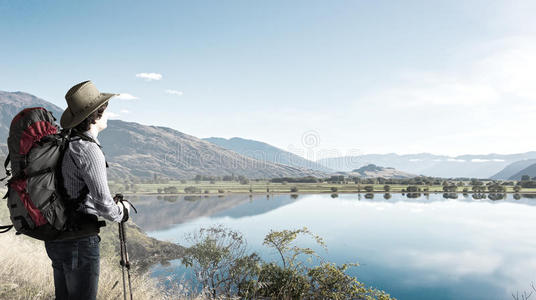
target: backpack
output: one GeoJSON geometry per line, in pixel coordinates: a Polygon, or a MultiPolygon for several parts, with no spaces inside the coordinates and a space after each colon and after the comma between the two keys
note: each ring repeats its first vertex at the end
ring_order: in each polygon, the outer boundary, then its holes
{"type": "MultiPolygon", "coordinates": [[[[7,183],[8,191],[6,195],[10,218],[13,225],[0,226],[0,233],[6,232],[14,227],[18,234],[24,234],[37,239],[46,241],[58,239],[66,231],[75,231],[80,230],[74,220],[79,218],[75,215],[76,208],[85,198],[88,193],[87,186],[77,199],[69,199],[64,188],[61,167],[63,156],[71,139],[71,130],[60,130],[52,113],[41,107],[34,107],[22,110],[13,119],[10,126],[8,141],[8,147],[9,153],[4,164],[7,177],[11,176],[7,183]],[[7,167],[11,163],[11,170],[7,167]]],[[[94,223],[98,220],[94,216],[90,223],[94,223]]],[[[102,223],[97,223],[97,233],[99,227],[102,223]]],[[[77,235],[72,233],[71,238],[77,235]]]]}

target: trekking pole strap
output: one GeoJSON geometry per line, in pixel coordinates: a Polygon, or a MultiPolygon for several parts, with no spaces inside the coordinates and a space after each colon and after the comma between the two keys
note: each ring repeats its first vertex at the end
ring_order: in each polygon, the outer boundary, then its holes
{"type": "Polygon", "coordinates": [[[2,225],[4,226],[0,226],[0,233],[4,233],[7,232],[13,228],[13,225],[2,225]]]}

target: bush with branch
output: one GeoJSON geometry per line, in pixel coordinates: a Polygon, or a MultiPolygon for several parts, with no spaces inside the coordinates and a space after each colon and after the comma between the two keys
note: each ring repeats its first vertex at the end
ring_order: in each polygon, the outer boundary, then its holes
{"type": "Polygon", "coordinates": [[[280,263],[273,261],[264,261],[255,253],[247,253],[245,238],[238,232],[220,225],[208,228],[203,228],[187,236],[187,240],[193,245],[186,250],[182,260],[185,265],[193,270],[194,275],[202,290],[208,290],[212,298],[231,297],[238,297],[242,299],[257,299],[261,298],[284,299],[392,299],[387,293],[366,286],[353,277],[345,273],[348,268],[358,266],[357,263],[338,265],[326,261],[311,248],[297,246],[296,239],[300,236],[308,237],[314,240],[321,248],[326,249],[325,243],[321,237],[311,232],[305,227],[295,230],[269,231],[262,244],[276,251],[280,259],[280,263]],[[318,262],[312,266],[313,262],[318,262]]]}

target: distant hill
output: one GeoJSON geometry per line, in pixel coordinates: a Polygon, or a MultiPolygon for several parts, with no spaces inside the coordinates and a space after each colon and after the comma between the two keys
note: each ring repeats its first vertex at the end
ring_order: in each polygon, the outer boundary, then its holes
{"type": "Polygon", "coordinates": [[[536,159],[529,159],[525,160],[522,160],[514,162],[508,165],[502,170],[496,174],[490,177],[490,179],[502,180],[506,180],[514,176],[522,170],[530,166],[531,165],[536,163],[536,159]]]}
{"type": "Polygon", "coordinates": [[[521,179],[523,175],[527,175],[531,177],[531,178],[536,177],[536,163],[533,164],[523,169],[517,173],[513,175],[508,179],[513,180],[521,180],[521,179]]]}
{"type": "Polygon", "coordinates": [[[343,172],[350,176],[356,176],[364,178],[375,178],[379,177],[389,179],[400,179],[416,177],[416,175],[411,174],[399,171],[393,168],[389,167],[383,167],[372,164],[370,164],[357,169],[355,169],[350,172],[343,172]]]}
{"type": "Polygon", "coordinates": [[[267,162],[262,162],[239,154],[193,136],[166,127],[148,126],[136,123],[110,119],[108,128],[98,136],[104,147],[104,151],[111,161],[129,170],[132,175],[142,177],[151,177],[155,174],[176,178],[191,178],[198,174],[211,176],[236,175],[243,175],[250,178],[266,178],[292,176],[326,176],[322,172],[267,162]]]}
{"type": "Polygon", "coordinates": [[[246,156],[262,161],[266,161],[297,167],[311,169],[324,172],[333,172],[335,171],[315,162],[268,144],[263,142],[235,137],[228,139],[216,137],[212,137],[208,138],[203,138],[203,140],[207,141],[246,156]]]}
{"type": "MultiPolygon", "coordinates": [[[[109,120],[108,128],[99,135],[107,159],[110,163],[109,177],[120,179],[127,177],[150,178],[154,175],[175,178],[191,178],[198,174],[212,176],[233,175],[241,175],[251,178],[259,178],[315,176],[319,177],[328,175],[323,172],[268,162],[262,162],[173,129],[164,127],[148,126],[136,123],[117,120],[109,120]]],[[[0,141],[7,141],[10,123],[15,114],[26,107],[42,106],[51,110],[59,121],[63,110],[53,104],[26,93],[18,92],[0,92],[0,141]]]]}
{"type": "Polygon", "coordinates": [[[358,156],[350,156],[321,159],[316,161],[321,164],[332,169],[340,171],[350,171],[369,164],[392,167],[398,170],[412,174],[420,174],[429,176],[449,178],[454,177],[487,178],[496,174],[512,163],[517,161],[529,159],[536,159],[536,151],[523,153],[503,155],[499,154],[473,155],[463,155],[452,157],[425,153],[417,154],[399,155],[394,153],[386,154],[370,154],[358,156]]]}

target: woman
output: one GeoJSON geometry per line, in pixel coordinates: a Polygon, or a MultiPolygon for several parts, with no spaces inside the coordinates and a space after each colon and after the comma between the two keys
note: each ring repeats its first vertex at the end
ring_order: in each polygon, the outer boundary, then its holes
{"type": "Polygon", "coordinates": [[[56,299],[96,299],[98,287],[100,253],[99,248],[100,237],[97,222],[99,216],[113,222],[123,222],[127,220],[130,207],[128,203],[116,203],[110,193],[107,181],[106,169],[107,165],[97,137],[99,132],[107,128],[107,120],[105,112],[109,99],[116,94],[100,93],[90,81],[85,81],[72,87],[65,96],[68,106],[61,118],[60,124],[65,129],[72,129],[72,138],[62,160],[62,173],[66,194],[70,199],[71,209],[76,212],[73,225],[74,230],[66,232],[59,240],[45,242],[45,247],[48,255],[52,261],[56,299]]]}

